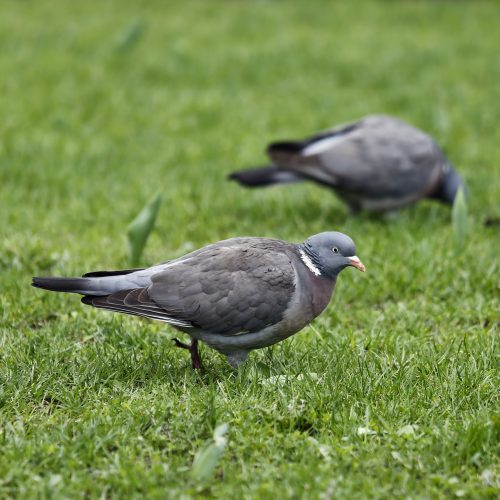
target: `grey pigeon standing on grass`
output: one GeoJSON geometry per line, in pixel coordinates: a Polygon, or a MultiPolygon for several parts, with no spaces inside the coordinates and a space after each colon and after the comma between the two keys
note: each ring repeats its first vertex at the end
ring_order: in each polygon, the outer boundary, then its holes
{"type": "Polygon", "coordinates": [[[190,346],[175,339],[176,346],[190,350],[193,369],[202,367],[198,349],[198,341],[202,341],[225,356],[234,368],[245,360],[250,350],[269,346],[283,340],[302,329],[324,310],[332,295],[338,274],[347,266],[353,266],[364,272],[364,266],[356,255],[354,242],[347,236],[338,232],[324,232],[310,237],[304,243],[294,244],[279,240],[253,237],[234,238],[211,244],[177,259],[144,269],[89,273],[80,278],[46,277],[33,277],[32,286],[53,291],[83,294],[82,303],[99,308],[163,321],[192,337],[190,346]]]}
{"type": "Polygon", "coordinates": [[[352,123],[337,127],[304,140],[275,142],[268,145],[267,152],[272,162],[270,166],[233,172],[229,177],[248,187],[256,187],[307,180],[315,181],[332,189],[348,206],[352,214],[362,210],[377,212],[385,212],[401,208],[425,198],[432,198],[452,205],[457,189],[464,183],[434,140],[427,134],[403,121],[389,116],[373,115],[352,123]]]}

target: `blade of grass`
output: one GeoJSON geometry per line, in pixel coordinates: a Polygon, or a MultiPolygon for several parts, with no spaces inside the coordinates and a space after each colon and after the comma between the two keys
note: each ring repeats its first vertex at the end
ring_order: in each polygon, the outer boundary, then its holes
{"type": "Polygon", "coordinates": [[[468,228],[467,219],[467,205],[463,189],[464,188],[460,187],[457,192],[454,202],[452,210],[452,220],[453,230],[455,241],[459,246],[462,246],[465,240],[468,228]]]}
{"type": "Polygon", "coordinates": [[[136,266],[139,262],[146,243],[149,236],[154,227],[155,222],[162,203],[163,198],[161,193],[159,193],[147,204],[130,224],[127,229],[129,261],[131,265],[136,266]]]}
{"type": "Polygon", "coordinates": [[[144,34],[146,29],[146,24],[142,21],[137,21],[127,26],[126,26],[120,34],[115,43],[115,49],[119,52],[124,52],[129,50],[133,48],[140,41],[144,34]]]}
{"type": "Polygon", "coordinates": [[[215,469],[217,466],[227,443],[227,439],[226,435],[228,430],[228,424],[222,424],[217,426],[213,434],[213,440],[203,448],[196,453],[191,470],[191,477],[198,482],[205,481],[212,477],[215,469]]]}

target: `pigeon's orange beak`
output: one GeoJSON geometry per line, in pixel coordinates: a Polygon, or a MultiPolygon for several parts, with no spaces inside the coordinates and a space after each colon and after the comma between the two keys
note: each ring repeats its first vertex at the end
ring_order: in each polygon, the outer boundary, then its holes
{"type": "Polygon", "coordinates": [[[357,256],[351,256],[353,257],[348,257],[349,262],[349,266],[350,265],[357,268],[358,269],[362,272],[365,272],[365,267],[361,261],[357,256]]]}

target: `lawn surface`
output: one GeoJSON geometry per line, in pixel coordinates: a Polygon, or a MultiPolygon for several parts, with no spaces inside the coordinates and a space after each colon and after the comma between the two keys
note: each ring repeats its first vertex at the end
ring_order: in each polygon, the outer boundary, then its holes
{"type": "Polygon", "coordinates": [[[440,497],[495,498],[498,494],[498,335],[500,179],[500,54],[498,44],[499,2],[352,2],[216,1],[184,2],[4,1],[0,23],[0,497],[74,498],[181,497],[285,498],[440,497]],[[341,230],[353,237],[368,273],[342,272],[332,304],[308,329],[277,346],[252,353],[244,368],[236,374],[217,352],[202,348],[206,372],[193,374],[185,351],[173,347],[174,330],[159,323],[97,311],[81,305],[77,297],[32,290],[31,275],[78,275],[90,270],[127,268],[125,227],[140,209],[158,190],[165,194],[159,220],[142,258],[144,264],[154,264],[216,240],[239,235],[271,236],[298,242],[321,230],[341,230]],[[250,192],[224,179],[231,170],[265,162],[264,147],[269,140],[303,135],[374,112],[398,115],[433,134],[469,184],[470,233],[464,245],[454,244],[448,207],[426,201],[387,221],[376,217],[348,218],[344,206],[325,189],[305,184],[250,192]],[[190,475],[193,458],[221,422],[229,424],[228,443],[212,476],[203,483],[190,475]]]}

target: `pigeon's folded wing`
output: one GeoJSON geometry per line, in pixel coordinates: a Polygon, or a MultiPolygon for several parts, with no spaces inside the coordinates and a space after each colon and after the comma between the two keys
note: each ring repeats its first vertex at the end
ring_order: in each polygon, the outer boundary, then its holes
{"type": "Polygon", "coordinates": [[[442,152],[430,136],[403,121],[391,117],[374,115],[354,123],[341,126],[298,143],[295,149],[287,147],[287,143],[276,143],[269,146],[268,153],[278,166],[291,170],[316,181],[345,191],[360,192],[378,197],[396,196],[404,196],[411,193],[425,193],[432,190],[440,179],[446,160],[442,152]]]}
{"type": "Polygon", "coordinates": [[[152,277],[153,284],[148,288],[148,293],[154,302],[169,314],[189,323],[202,330],[225,335],[237,335],[261,330],[267,326],[281,321],[295,290],[295,272],[288,253],[281,248],[282,242],[268,240],[268,243],[260,242],[250,245],[239,245],[219,247],[212,247],[152,277]]]}

